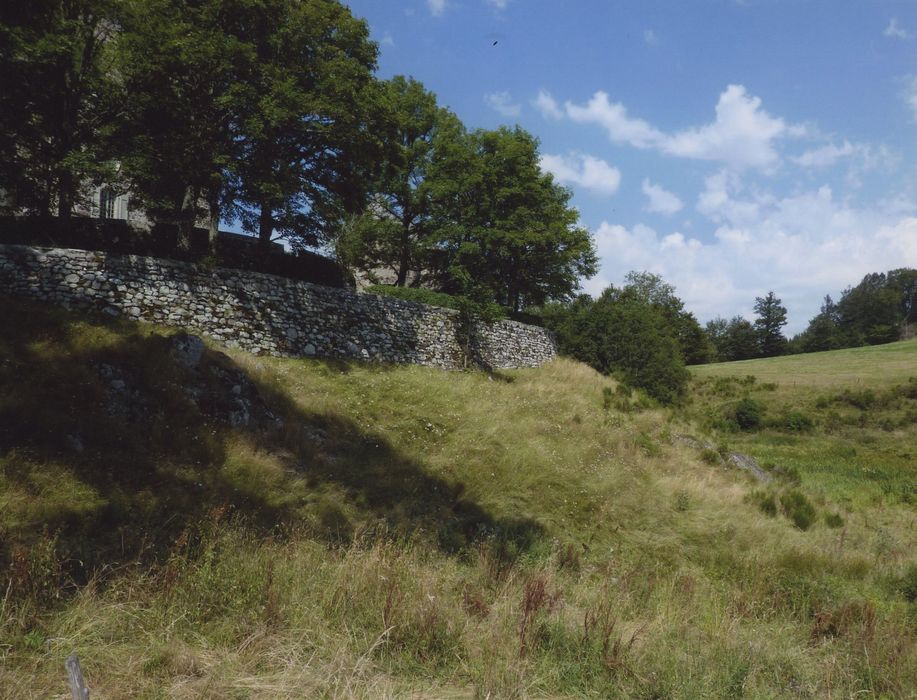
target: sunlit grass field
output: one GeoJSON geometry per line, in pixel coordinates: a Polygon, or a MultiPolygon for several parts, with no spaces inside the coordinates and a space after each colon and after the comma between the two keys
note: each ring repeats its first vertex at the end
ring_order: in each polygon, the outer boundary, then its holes
{"type": "Polygon", "coordinates": [[[860,383],[753,363],[698,368],[690,404],[675,410],[656,407],[581,364],[562,359],[542,368],[493,374],[256,357],[209,345],[198,367],[184,367],[172,358],[172,330],[91,317],[8,300],[0,303],[0,698],[67,697],[63,659],[77,652],[95,697],[208,698],[913,697],[917,691],[917,518],[914,499],[915,400],[906,388],[917,345],[869,349],[886,360],[852,351],[850,361],[820,360],[826,373],[873,372],[860,383]],[[730,407],[747,396],[764,405],[761,425],[749,432],[729,425],[730,407]],[[730,449],[754,455],[775,478],[762,484],[719,458],[730,449]],[[812,421],[804,431],[785,429],[787,411],[805,411],[812,421]],[[804,530],[793,521],[801,502],[815,514],[804,530]]]}
{"type": "Polygon", "coordinates": [[[695,376],[705,378],[752,375],[762,382],[779,382],[788,387],[808,388],[814,390],[836,387],[851,388],[862,385],[877,389],[905,381],[910,377],[917,377],[917,339],[883,345],[863,347],[762,359],[704,365],[691,368],[695,376]]]}

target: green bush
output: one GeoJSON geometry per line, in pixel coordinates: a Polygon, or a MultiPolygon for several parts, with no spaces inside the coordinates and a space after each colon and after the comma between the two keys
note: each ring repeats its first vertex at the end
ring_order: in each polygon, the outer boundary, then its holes
{"type": "Polygon", "coordinates": [[[828,527],[833,528],[839,528],[844,526],[845,522],[842,516],[836,513],[825,513],[824,518],[825,523],[828,527]]]}
{"type": "Polygon", "coordinates": [[[793,490],[783,493],[780,498],[780,501],[784,514],[793,522],[795,526],[802,530],[808,530],[815,521],[817,517],[816,509],[805,495],[798,491],[793,490]]]}
{"type": "Polygon", "coordinates": [[[745,397],[736,404],[732,411],[732,417],[739,428],[744,431],[750,431],[758,429],[761,425],[763,421],[765,410],[764,405],[757,401],[749,397],[745,397]]]}
{"type": "Polygon", "coordinates": [[[766,515],[770,517],[776,517],[778,510],[776,499],[773,493],[762,491],[754,491],[749,495],[748,499],[753,503],[766,515]]]}
{"type": "Polygon", "coordinates": [[[774,423],[774,427],[784,431],[795,432],[810,432],[814,427],[814,422],[812,418],[802,412],[796,411],[790,411],[781,415],[774,423]]]}
{"type": "Polygon", "coordinates": [[[721,463],[722,459],[721,455],[714,449],[708,448],[704,448],[701,453],[701,458],[706,464],[717,465],[721,463]]]}

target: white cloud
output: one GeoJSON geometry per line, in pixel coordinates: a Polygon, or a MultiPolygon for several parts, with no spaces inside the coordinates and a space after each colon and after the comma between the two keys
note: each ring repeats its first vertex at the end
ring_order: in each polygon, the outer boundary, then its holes
{"type": "Polygon", "coordinates": [[[499,10],[504,10],[508,4],[508,0],[487,0],[488,4],[492,5],[494,7],[499,10]]]}
{"type": "Polygon", "coordinates": [[[733,195],[744,192],[743,186],[721,173],[708,179],[706,194],[720,196],[711,209],[717,211],[717,224],[712,242],[704,243],[675,230],[666,235],[640,223],[630,228],[603,222],[594,233],[601,261],[601,274],[583,286],[592,294],[611,282],[619,284],[628,270],[648,270],[661,275],[675,287],[688,308],[704,322],[717,315],[728,317],[740,313],[751,319],[753,300],[773,289],[789,309],[788,334],[799,332],[816,312],[825,293],[835,295],[847,285],[858,283],[864,274],[904,266],[917,267],[917,220],[912,209],[904,214],[887,207],[855,208],[837,200],[828,186],[780,198],[768,193],[747,194],[740,200],[733,195]]]}
{"type": "Polygon", "coordinates": [[[579,123],[595,123],[605,128],[611,141],[619,143],[627,143],[638,148],[647,148],[656,147],[665,140],[665,135],[643,120],[629,117],[626,109],[622,104],[610,102],[607,92],[597,91],[586,105],[580,106],[567,101],[565,105],[566,114],[572,120],[579,123]]]}
{"type": "Polygon", "coordinates": [[[905,87],[902,92],[902,97],[912,112],[914,121],[917,122],[917,76],[908,76],[905,80],[905,87]]]}
{"type": "Polygon", "coordinates": [[[540,163],[541,169],[554,175],[555,179],[561,183],[577,185],[603,195],[612,195],[616,193],[620,185],[621,179],[620,171],[603,160],[584,154],[572,154],[568,156],[545,154],[541,158],[540,163]]]}
{"type": "Polygon", "coordinates": [[[889,23],[883,32],[883,35],[890,38],[901,39],[905,40],[910,38],[910,34],[904,28],[899,25],[896,17],[892,17],[889,22],[889,23]]]}
{"type": "Polygon", "coordinates": [[[484,99],[487,105],[503,116],[508,117],[518,117],[521,113],[521,105],[512,101],[511,95],[507,92],[499,92],[485,95],[484,99]]]}
{"type": "Polygon", "coordinates": [[[532,101],[532,105],[547,119],[559,120],[563,117],[564,113],[560,108],[557,102],[550,93],[541,88],[535,100],[532,101]]]}
{"type": "Polygon", "coordinates": [[[654,30],[650,28],[643,30],[643,37],[646,44],[651,45],[658,45],[659,39],[654,30]]]}
{"type": "Polygon", "coordinates": [[[776,164],[779,158],[773,143],[777,138],[790,135],[788,126],[782,119],[773,117],[761,109],[761,99],[748,95],[742,85],[731,85],[720,95],[716,108],[716,120],[711,124],[683,131],[669,137],[662,149],[666,152],[678,156],[723,162],[738,169],[749,167],[766,169],[776,164]]]}
{"type": "Polygon", "coordinates": [[[660,186],[651,183],[648,179],[644,179],[642,183],[642,191],[648,198],[648,203],[644,209],[649,212],[662,214],[668,216],[675,214],[683,208],[683,202],[673,193],[666,190],[660,186]]]}
{"type": "Polygon", "coordinates": [[[727,222],[743,225],[758,218],[761,206],[767,203],[767,197],[759,195],[739,200],[735,195],[742,193],[742,185],[739,177],[726,170],[705,178],[705,188],[698,197],[697,211],[717,223],[727,222]]]}
{"type": "Polygon", "coordinates": [[[845,140],[842,146],[837,146],[830,144],[819,148],[808,150],[801,155],[796,157],[792,157],[791,160],[802,167],[812,167],[817,168],[833,166],[839,159],[853,155],[858,150],[850,142],[845,140]]]}
{"type": "Polygon", "coordinates": [[[427,3],[429,10],[433,16],[441,16],[444,12],[446,8],[446,0],[427,0],[427,3]]]}
{"type": "Polygon", "coordinates": [[[705,125],[667,134],[641,119],[630,117],[622,104],[611,102],[606,92],[597,91],[586,105],[577,105],[567,101],[565,108],[568,118],[579,123],[594,123],[604,127],[612,141],[646,149],[651,148],[666,154],[679,157],[720,162],[738,171],[753,168],[770,171],[780,160],[774,143],[779,139],[803,135],[806,129],[799,125],[788,125],[783,119],[772,116],[762,109],[760,98],[749,95],[742,85],[730,85],[719,97],[715,110],[715,121],[705,125]]]}
{"type": "Polygon", "coordinates": [[[395,46],[395,42],[393,37],[390,32],[385,32],[381,39],[379,41],[380,45],[389,46],[395,46]]]}

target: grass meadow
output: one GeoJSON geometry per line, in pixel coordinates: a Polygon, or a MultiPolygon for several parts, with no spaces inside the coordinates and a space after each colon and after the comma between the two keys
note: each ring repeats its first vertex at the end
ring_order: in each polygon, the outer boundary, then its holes
{"type": "Polygon", "coordinates": [[[185,367],[171,357],[173,330],[0,301],[0,698],[68,697],[63,660],[75,650],[95,698],[559,698],[914,697],[917,692],[917,512],[915,505],[917,343],[792,358],[696,368],[690,401],[676,410],[660,408],[582,365],[562,358],[541,369],[488,373],[257,357],[208,345],[199,367],[185,367]],[[761,483],[721,459],[730,449],[755,457],[773,478],[761,483]]]}

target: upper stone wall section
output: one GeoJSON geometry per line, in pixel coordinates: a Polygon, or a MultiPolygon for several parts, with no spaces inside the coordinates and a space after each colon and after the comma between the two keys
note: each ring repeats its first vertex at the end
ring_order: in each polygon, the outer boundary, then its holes
{"type": "MultiPolygon", "coordinates": [[[[459,312],[391,298],[326,287],[255,272],[216,268],[211,270],[194,264],[146,257],[114,255],[91,251],[0,245],[0,292],[73,308],[92,309],[137,320],[191,329],[229,346],[260,354],[291,357],[312,356],[344,358],[391,363],[411,363],[452,369],[466,365],[459,338],[459,312]]],[[[539,366],[557,356],[553,336],[545,329],[509,320],[473,325],[470,363],[496,369],[539,366]]]]}

